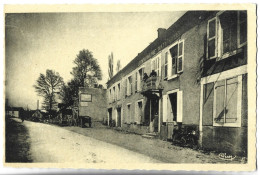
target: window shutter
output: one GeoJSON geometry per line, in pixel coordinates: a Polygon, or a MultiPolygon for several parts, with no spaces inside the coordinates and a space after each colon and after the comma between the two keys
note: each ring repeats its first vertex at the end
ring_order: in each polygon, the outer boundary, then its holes
{"type": "Polygon", "coordinates": [[[162,118],[163,122],[167,122],[167,96],[169,95],[165,94],[167,95],[163,95],[163,120],[162,118]]]}
{"type": "Polygon", "coordinates": [[[127,85],[127,79],[124,79],[124,88],[125,90],[124,95],[127,96],[127,88],[128,90],[127,85]]]}
{"type": "Polygon", "coordinates": [[[178,46],[178,51],[177,66],[177,73],[179,73],[183,71],[184,56],[184,41],[181,41],[178,46]]]}
{"type": "Polygon", "coordinates": [[[135,78],[135,89],[134,89],[136,93],[138,91],[137,86],[138,88],[137,84],[138,86],[138,71],[136,71],[135,78]]]}
{"type": "Polygon", "coordinates": [[[178,91],[177,94],[177,122],[182,122],[183,114],[183,101],[182,98],[183,100],[183,95],[182,91],[178,91]]]}
{"type": "Polygon", "coordinates": [[[165,53],[164,63],[165,67],[164,65],[164,78],[169,77],[167,76],[168,74],[168,52],[165,53]]]}
{"type": "Polygon", "coordinates": [[[215,58],[217,54],[216,55],[217,41],[217,36],[216,38],[217,32],[217,21],[216,17],[208,21],[207,34],[207,58],[210,59],[215,58]]]}

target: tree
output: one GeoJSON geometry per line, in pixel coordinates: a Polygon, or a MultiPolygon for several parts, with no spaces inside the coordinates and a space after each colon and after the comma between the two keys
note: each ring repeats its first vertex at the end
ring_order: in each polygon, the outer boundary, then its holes
{"type": "Polygon", "coordinates": [[[108,56],[108,70],[109,78],[110,80],[113,76],[113,63],[114,65],[113,60],[113,53],[110,53],[112,54],[108,56]]]}
{"type": "Polygon", "coordinates": [[[96,84],[98,80],[102,80],[102,75],[100,67],[98,63],[97,59],[94,58],[92,54],[93,53],[88,50],[84,49],[80,51],[73,62],[73,63],[77,66],[73,67],[71,74],[73,75],[75,81],[79,83],[79,86],[84,87],[93,87],[95,83],[96,84]]]}
{"type": "Polygon", "coordinates": [[[120,60],[117,60],[117,64],[116,71],[119,72],[121,68],[121,65],[120,60]]]}
{"type": "Polygon", "coordinates": [[[78,54],[73,62],[73,63],[77,66],[73,67],[71,74],[73,75],[73,79],[66,84],[63,85],[62,88],[60,95],[62,102],[65,106],[69,106],[72,105],[75,99],[78,99],[78,95],[79,87],[92,87],[96,84],[98,80],[102,80],[102,76],[100,67],[97,60],[93,57],[92,53],[88,50],[83,49],[78,54]]]}
{"type": "Polygon", "coordinates": [[[68,85],[64,84],[62,87],[60,95],[63,105],[64,103],[67,106],[73,105],[74,100],[76,99],[74,98],[78,98],[79,82],[73,79],[66,84],[68,85]]]}
{"type": "Polygon", "coordinates": [[[41,73],[40,74],[39,78],[36,81],[36,85],[34,85],[34,87],[38,95],[43,97],[44,99],[44,100],[42,104],[44,109],[48,111],[49,111],[50,115],[52,111],[53,110],[57,108],[56,95],[57,93],[58,95],[60,91],[62,86],[64,85],[63,79],[59,74],[59,73],[52,70],[47,69],[46,71],[46,75],[45,75],[41,73]]]}

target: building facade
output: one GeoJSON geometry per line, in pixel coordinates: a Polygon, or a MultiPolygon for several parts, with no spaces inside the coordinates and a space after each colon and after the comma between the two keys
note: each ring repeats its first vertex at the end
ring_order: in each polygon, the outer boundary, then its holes
{"type": "Polygon", "coordinates": [[[91,117],[92,121],[95,122],[103,122],[106,115],[106,103],[107,105],[106,90],[102,88],[104,87],[95,88],[81,87],[79,89],[79,100],[77,105],[76,103],[76,105],[78,109],[78,115],[81,116],[87,116],[91,117]]]}
{"type": "Polygon", "coordinates": [[[188,11],[183,16],[167,29],[158,28],[158,38],[154,40],[151,44],[140,53],[125,67],[107,82],[107,116],[108,124],[115,123],[111,126],[120,127],[140,133],[155,133],[162,139],[167,140],[171,140],[176,123],[182,127],[192,127],[198,134],[198,143],[202,148],[229,152],[233,154],[247,154],[247,58],[247,15],[246,11],[188,11]]]}

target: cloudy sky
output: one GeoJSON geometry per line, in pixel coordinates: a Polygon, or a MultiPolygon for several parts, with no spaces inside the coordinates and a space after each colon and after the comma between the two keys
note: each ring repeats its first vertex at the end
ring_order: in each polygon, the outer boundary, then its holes
{"type": "Polygon", "coordinates": [[[156,38],[158,28],[167,28],[177,20],[185,12],[124,12],[107,12],[105,13],[90,12],[86,13],[9,13],[5,15],[5,73],[6,77],[5,82],[5,93],[9,103],[13,106],[19,106],[26,107],[27,105],[32,109],[36,108],[37,99],[41,100],[35,92],[33,86],[40,73],[45,73],[46,69],[52,69],[59,73],[64,79],[66,83],[73,77],[69,74],[73,66],[73,61],[80,50],[87,49],[91,51],[101,66],[103,75],[103,79],[100,83],[104,85],[108,79],[108,56],[112,51],[114,55],[114,64],[119,58],[123,67],[156,38]]]}

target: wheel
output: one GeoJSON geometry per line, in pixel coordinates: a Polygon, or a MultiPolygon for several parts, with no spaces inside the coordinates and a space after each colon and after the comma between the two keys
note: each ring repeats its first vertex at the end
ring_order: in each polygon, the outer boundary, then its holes
{"type": "Polygon", "coordinates": [[[189,144],[190,148],[194,149],[198,149],[198,145],[197,140],[193,137],[191,138],[190,139],[190,143],[189,144]]]}
{"type": "Polygon", "coordinates": [[[183,146],[185,146],[187,141],[186,140],[184,136],[182,136],[180,140],[180,144],[183,146]]]}
{"type": "Polygon", "coordinates": [[[178,134],[173,134],[172,139],[172,143],[175,144],[176,144],[177,140],[178,134]]]}
{"type": "Polygon", "coordinates": [[[82,129],[84,127],[83,123],[83,119],[81,117],[80,121],[80,125],[82,129]]]}

